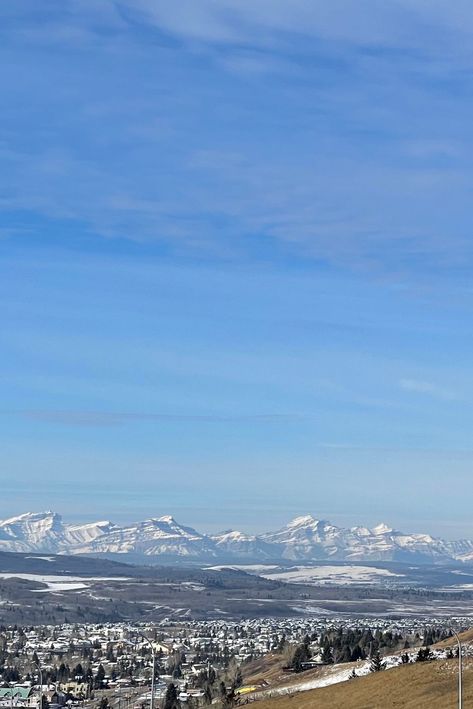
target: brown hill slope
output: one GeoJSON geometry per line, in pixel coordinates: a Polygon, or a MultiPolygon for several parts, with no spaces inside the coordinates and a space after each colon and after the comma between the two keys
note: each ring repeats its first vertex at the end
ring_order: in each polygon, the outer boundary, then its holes
{"type": "MultiPolygon", "coordinates": [[[[335,685],[287,696],[255,702],[255,709],[416,709],[454,709],[458,706],[457,683],[457,660],[442,660],[426,663],[416,663],[362,677],[335,685]]],[[[473,664],[471,660],[464,659],[464,706],[473,706],[473,664]]]]}
{"type": "MultiPolygon", "coordinates": [[[[459,633],[460,639],[464,646],[469,645],[473,642],[473,628],[459,633]]],[[[456,647],[456,639],[453,637],[451,637],[434,645],[435,648],[456,647]]]]}

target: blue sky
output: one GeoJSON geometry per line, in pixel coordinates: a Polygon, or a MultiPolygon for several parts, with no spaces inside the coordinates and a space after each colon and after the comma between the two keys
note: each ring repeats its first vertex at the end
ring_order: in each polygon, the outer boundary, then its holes
{"type": "Polygon", "coordinates": [[[400,528],[452,536],[473,535],[471,503],[473,367],[471,198],[473,133],[473,16],[466,2],[408,0],[385,3],[242,0],[162,2],[147,0],[18,1],[0,6],[1,111],[0,116],[0,373],[1,517],[50,507],[75,520],[106,517],[121,521],[169,513],[204,530],[238,527],[254,531],[278,526],[296,514],[309,512],[342,524],[388,522],[400,528]]]}

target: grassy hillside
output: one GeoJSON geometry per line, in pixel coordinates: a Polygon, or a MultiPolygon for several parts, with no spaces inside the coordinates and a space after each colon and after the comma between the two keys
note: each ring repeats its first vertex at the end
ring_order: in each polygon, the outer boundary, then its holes
{"type": "MultiPolygon", "coordinates": [[[[279,698],[260,701],[255,703],[255,709],[333,709],[417,709],[454,709],[458,706],[457,691],[457,660],[416,663],[362,677],[335,685],[279,698]]],[[[464,659],[464,706],[473,706],[473,664],[471,660],[464,659]]]]}

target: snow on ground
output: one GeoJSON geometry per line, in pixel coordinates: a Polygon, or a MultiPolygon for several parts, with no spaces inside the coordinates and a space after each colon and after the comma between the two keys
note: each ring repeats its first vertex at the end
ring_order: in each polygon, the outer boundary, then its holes
{"type": "Polygon", "coordinates": [[[140,587],[147,586],[154,586],[167,587],[172,589],[178,587],[180,587],[184,589],[188,589],[196,591],[200,591],[207,590],[205,586],[199,582],[189,581],[177,582],[179,581],[171,582],[166,582],[150,581],[146,582],[139,580],[134,581],[130,579],[132,585],[139,585],[140,587]]]}
{"type": "Polygon", "coordinates": [[[30,559],[37,560],[37,559],[46,561],[51,562],[55,561],[55,557],[47,556],[27,556],[26,559],[30,559]]]}
{"type": "MultiPolygon", "coordinates": [[[[314,677],[284,686],[271,688],[258,693],[258,698],[266,698],[306,691],[313,689],[324,687],[349,680],[354,669],[358,677],[366,675],[370,673],[371,660],[361,660],[356,663],[350,663],[348,667],[343,664],[326,666],[314,677]]],[[[399,655],[391,655],[381,658],[385,664],[385,671],[398,666],[402,663],[399,655]]],[[[435,650],[433,654],[436,660],[445,658],[445,650],[435,650]]],[[[411,662],[413,662],[417,651],[408,653],[411,662]]]]}
{"type": "Polygon", "coordinates": [[[14,578],[37,582],[46,585],[47,588],[34,589],[35,592],[48,592],[74,590],[84,589],[89,587],[90,582],[99,581],[125,581],[130,579],[123,577],[83,577],[60,575],[50,575],[19,573],[11,573],[1,572],[0,577],[5,579],[14,578]]]}
{"type": "Polygon", "coordinates": [[[323,616],[338,615],[337,611],[333,611],[323,607],[310,605],[304,606],[291,606],[292,610],[298,613],[303,613],[311,615],[321,615],[323,616]]]}
{"type": "Polygon", "coordinates": [[[185,581],[180,584],[181,586],[189,589],[195,591],[203,591],[207,588],[205,586],[199,583],[190,581],[185,581]]]}
{"type": "Polygon", "coordinates": [[[357,565],[306,565],[295,566],[287,568],[275,565],[262,565],[255,564],[251,565],[216,566],[210,568],[214,570],[235,569],[258,575],[269,580],[278,580],[293,583],[312,583],[316,585],[337,585],[376,584],[380,581],[403,577],[404,574],[395,573],[385,568],[357,565]]]}
{"type": "MultiPolygon", "coordinates": [[[[298,684],[287,687],[280,688],[275,690],[280,695],[292,693],[295,691],[300,692],[328,686],[349,680],[352,670],[348,669],[338,668],[337,670],[326,674],[324,676],[305,681],[298,684]]],[[[356,668],[357,675],[361,676],[369,673],[369,663],[365,663],[356,668]]],[[[272,693],[274,695],[274,689],[272,693]]]]}
{"type": "MultiPolygon", "coordinates": [[[[370,670],[370,661],[360,661],[355,665],[351,662],[349,667],[342,665],[325,666],[316,676],[280,687],[275,687],[257,693],[258,698],[265,698],[297,693],[328,686],[349,680],[354,667],[358,677],[368,674],[370,670]]],[[[400,658],[396,658],[396,666],[400,658]]]]}
{"type": "Polygon", "coordinates": [[[281,568],[281,567],[277,565],[265,564],[236,564],[234,565],[218,565],[206,567],[206,570],[220,571],[231,570],[240,570],[244,571],[248,573],[256,574],[260,575],[266,572],[270,572],[272,570],[277,570],[281,568]]]}
{"type": "Polygon", "coordinates": [[[339,585],[376,583],[382,578],[398,577],[403,576],[383,568],[359,566],[318,566],[314,567],[296,566],[286,570],[271,571],[260,574],[265,578],[274,579],[295,583],[315,583],[316,585],[333,584],[339,585]]]}
{"type": "Polygon", "coordinates": [[[42,593],[77,590],[84,589],[90,587],[86,584],[79,582],[73,583],[75,582],[53,583],[48,584],[48,588],[44,589],[33,589],[33,592],[42,593]]]}

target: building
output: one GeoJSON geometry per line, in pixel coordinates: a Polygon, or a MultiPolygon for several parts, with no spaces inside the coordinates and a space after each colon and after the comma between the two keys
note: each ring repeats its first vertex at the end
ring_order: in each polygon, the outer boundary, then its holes
{"type": "Polygon", "coordinates": [[[18,687],[4,688],[0,688],[0,707],[26,707],[38,707],[39,701],[39,694],[30,687],[16,686],[18,687]]]}

